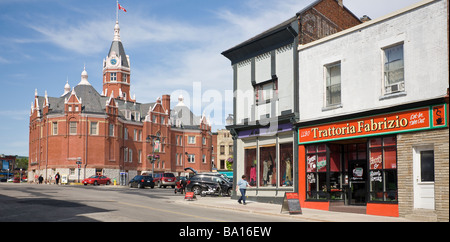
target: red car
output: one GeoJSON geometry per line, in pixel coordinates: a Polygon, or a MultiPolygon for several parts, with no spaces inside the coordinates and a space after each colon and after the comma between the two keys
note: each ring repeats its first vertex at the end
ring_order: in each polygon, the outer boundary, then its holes
{"type": "Polygon", "coordinates": [[[157,173],[153,175],[155,185],[159,186],[157,187],[159,188],[163,187],[170,186],[173,188],[175,188],[176,182],[176,178],[174,174],[172,173],[157,173]]]}
{"type": "Polygon", "coordinates": [[[98,185],[102,184],[109,185],[111,182],[110,178],[109,178],[105,176],[93,175],[95,176],[92,176],[83,180],[82,183],[85,185],[91,184],[94,185],[98,185]]]}

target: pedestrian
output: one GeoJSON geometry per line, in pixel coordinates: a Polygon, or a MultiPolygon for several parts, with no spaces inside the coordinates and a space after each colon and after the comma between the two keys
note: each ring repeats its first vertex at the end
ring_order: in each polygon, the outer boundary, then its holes
{"type": "Polygon", "coordinates": [[[250,187],[249,183],[246,180],[246,176],[244,175],[243,174],[242,179],[239,180],[237,184],[239,188],[240,194],[241,192],[241,197],[239,198],[238,203],[241,204],[241,200],[245,206],[246,204],[246,191],[247,187],[250,187]]]}
{"type": "Polygon", "coordinates": [[[60,175],[58,171],[56,175],[55,174],[56,185],[60,185],[59,184],[60,175]]]}
{"type": "Polygon", "coordinates": [[[181,179],[180,183],[181,181],[181,189],[180,193],[183,194],[184,194],[187,184],[187,178],[185,179],[181,179]]]}
{"type": "Polygon", "coordinates": [[[42,184],[43,180],[44,180],[41,174],[38,178],[39,184],[42,184]]]}

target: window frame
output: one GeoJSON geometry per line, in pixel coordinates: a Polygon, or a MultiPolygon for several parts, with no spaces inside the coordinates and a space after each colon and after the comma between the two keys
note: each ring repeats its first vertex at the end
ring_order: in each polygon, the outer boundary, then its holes
{"type": "Polygon", "coordinates": [[[338,106],[342,104],[342,65],[341,61],[338,61],[324,65],[324,103],[324,107],[331,107],[338,106]],[[337,68],[335,67],[339,67],[339,83],[337,84],[332,85],[331,86],[332,80],[336,80],[331,76],[332,68],[337,68]],[[334,102],[331,100],[333,96],[334,98],[332,99],[337,99],[337,97],[335,97],[331,94],[331,90],[329,91],[330,88],[335,86],[338,86],[339,90],[339,95],[338,102],[334,102]]]}
{"type": "Polygon", "coordinates": [[[382,48],[382,87],[383,87],[382,91],[383,95],[387,95],[405,92],[405,87],[406,83],[405,78],[405,55],[404,42],[399,42],[382,48]],[[401,47],[401,57],[402,67],[394,70],[387,70],[387,65],[391,65],[397,61],[397,59],[393,60],[388,60],[388,52],[394,49],[401,47]],[[388,74],[402,69],[402,77],[400,81],[394,82],[387,78],[388,74]],[[398,85],[396,90],[392,90],[392,87],[398,85]],[[388,90],[389,87],[391,90],[388,90]]]}

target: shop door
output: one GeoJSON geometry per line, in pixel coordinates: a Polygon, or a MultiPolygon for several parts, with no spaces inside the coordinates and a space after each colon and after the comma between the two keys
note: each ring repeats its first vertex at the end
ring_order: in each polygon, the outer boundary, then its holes
{"type": "Polygon", "coordinates": [[[435,210],[434,184],[434,180],[435,176],[434,171],[434,152],[431,147],[423,147],[419,148],[416,148],[414,156],[414,208],[429,209],[435,210]]]}
{"type": "Polygon", "coordinates": [[[357,160],[355,161],[349,161],[349,176],[348,174],[349,180],[349,205],[366,205],[366,197],[367,191],[366,187],[367,169],[367,160],[357,160]]]}

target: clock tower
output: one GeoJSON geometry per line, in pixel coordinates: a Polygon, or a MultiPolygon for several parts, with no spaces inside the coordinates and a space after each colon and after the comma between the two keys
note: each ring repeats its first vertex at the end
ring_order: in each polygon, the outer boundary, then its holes
{"type": "Polygon", "coordinates": [[[113,93],[115,98],[116,98],[128,101],[135,102],[130,95],[130,65],[129,56],[125,54],[124,48],[120,38],[120,30],[119,23],[117,20],[114,29],[114,38],[112,43],[108,54],[106,58],[103,62],[103,90],[102,95],[109,96],[113,93]]]}

